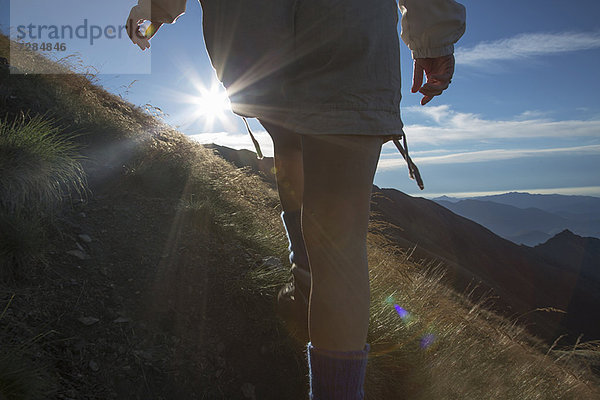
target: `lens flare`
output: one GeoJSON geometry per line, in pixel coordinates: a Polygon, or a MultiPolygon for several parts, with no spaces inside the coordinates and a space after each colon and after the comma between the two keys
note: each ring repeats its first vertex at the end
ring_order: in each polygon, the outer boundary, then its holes
{"type": "Polygon", "coordinates": [[[394,305],[394,306],[397,312],[401,319],[406,320],[410,317],[410,313],[406,310],[397,304],[394,305]]]}
{"type": "Polygon", "coordinates": [[[150,39],[154,36],[162,24],[163,23],[153,23],[148,20],[146,20],[137,26],[139,31],[145,38],[150,39]]]}
{"type": "Polygon", "coordinates": [[[391,305],[395,303],[395,300],[393,295],[389,295],[385,300],[386,303],[391,305]]]}
{"type": "Polygon", "coordinates": [[[434,342],[436,338],[434,334],[432,333],[428,333],[423,336],[420,341],[420,345],[421,349],[425,349],[432,345],[434,342]]]}

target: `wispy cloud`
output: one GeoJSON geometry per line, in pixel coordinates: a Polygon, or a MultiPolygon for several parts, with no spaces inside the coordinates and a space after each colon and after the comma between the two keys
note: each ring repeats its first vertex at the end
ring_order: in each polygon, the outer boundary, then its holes
{"type": "MultiPolygon", "coordinates": [[[[461,164],[505,160],[509,160],[519,158],[540,157],[554,155],[588,155],[592,154],[600,155],[600,145],[590,145],[588,146],[564,147],[545,149],[495,149],[446,154],[434,156],[421,156],[414,154],[414,160],[418,165],[437,164],[461,164]]],[[[378,168],[383,171],[397,168],[405,165],[404,159],[397,157],[394,159],[386,158],[382,158],[379,162],[378,168]]]]}
{"type": "Polygon", "coordinates": [[[600,32],[565,32],[561,33],[531,33],[523,34],[510,38],[489,42],[482,42],[470,48],[457,48],[456,53],[457,63],[464,65],[480,65],[492,61],[521,59],[541,55],[545,55],[600,48],[600,32]]]}
{"type": "MultiPolygon", "coordinates": [[[[587,146],[582,146],[555,148],[539,149],[494,149],[430,156],[421,156],[414,154],[414,160],[418,165],[437,164],[450,164],[469,163],[484,162],[522,158],[536,157],[552,155],[600,155],[600,145],[589,145],[587,146]]],[[[394,159],[381,159],[378,166],[379,170],[389,170],[404,166],[404,159],[397,157],[394,159]]]]}
{"type": "Polygon", "coordinates": [[[513,119],[501,120],[494,120],[484,119],[480,115],[453,111],[448,105],[441,105],[434,107],[408,107],[404,109],[404,114],[408,116],[407,121],[418,119],[425,121],[423,123],[413,124],[409,123],[404,127],[411,143],[424,143],[437,145],[465,140],[514,139],[536,138],[597,137],[600,131],[600,120],[568,120],[556,121],[546,118],[537,118],[533,115],[521,114],[513,119]]]}

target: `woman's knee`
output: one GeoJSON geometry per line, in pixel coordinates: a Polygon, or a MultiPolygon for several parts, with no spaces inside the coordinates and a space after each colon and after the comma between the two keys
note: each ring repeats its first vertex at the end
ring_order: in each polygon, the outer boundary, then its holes
{"type": "Polygon", "coordinates": [[[273,142],[276,155],[278,154],[286,154],[301,153],[302,149],[302,140],[301,135],[280,125],[264,121],[260,121],[271,137],[273,142]]]}

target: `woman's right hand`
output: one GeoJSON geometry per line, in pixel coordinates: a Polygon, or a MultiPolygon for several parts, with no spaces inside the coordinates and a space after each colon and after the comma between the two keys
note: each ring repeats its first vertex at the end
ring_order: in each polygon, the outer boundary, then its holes
{"type": "Polygon", "coordinates": [[[153,23],[143,32],[140,31],[140,25],[145,21],[151,21],[149,2],[148,6],[136,5],[131,10],[126,25],[128,35],[134,44],[138,45],[142,51],[150,47],[150,39],[162,24],[153,23]]]}

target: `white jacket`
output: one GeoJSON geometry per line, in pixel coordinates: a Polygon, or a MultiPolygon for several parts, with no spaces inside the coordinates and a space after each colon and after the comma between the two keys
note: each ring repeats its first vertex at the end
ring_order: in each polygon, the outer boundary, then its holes
{"type": "MultiPolygon", "coordinates": [[[[412,52],[413,58],[432,58],[452,54],[454,50],[454,44],[463,34],[465,30],[466,13],[464,6],[453,0],[398,0],[400,9],[402,13],[401,28],[401,37],[412,52]]],[[[172,23],[185,12],[186,0],[139,0],[138,4],[142,9],[150,10],[151,5],[151,21],[161,23],[172,23]]]]}
{"type": "Polygon", "coordinates": [[[178,17],[184,13],[186,8],[186,0],[138,0],[138,7],[143,10],[146,17],[155,23],[174,23],[178,17]]]}
{"type": "Polygon", "coordinates": [[[465,31],[466,23],[466,12],[464,6],[452,0],[399,0],[399,7],[402,13],[401,28],[401,37],[412,52],[413,58],[432,58],[452,54],[454,50],[454,45],[465,31]]]}

